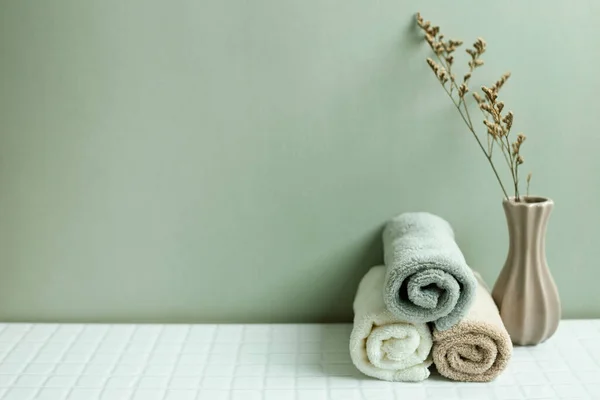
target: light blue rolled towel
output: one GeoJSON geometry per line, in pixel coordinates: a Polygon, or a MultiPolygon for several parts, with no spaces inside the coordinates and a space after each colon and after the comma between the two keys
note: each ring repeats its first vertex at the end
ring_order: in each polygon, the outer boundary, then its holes
{"type": "Polygon", "coordinates": [[[399,318],[412,323],[434,322],[437,329],[442,331],[450,328],[462,319],[472,304],[477,288],[476,279],[454,239],[454,233],[448,222],[433,214],[422,212],[401,214],[389,221],[383,231],[384,259],[387,268],[383,295],[386,308],[399,318]]]}

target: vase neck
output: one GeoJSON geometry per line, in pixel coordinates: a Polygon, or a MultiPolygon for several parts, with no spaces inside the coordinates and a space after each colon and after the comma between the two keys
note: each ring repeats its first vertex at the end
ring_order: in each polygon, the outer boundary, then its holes
{"type": "Polygon", "coordinates": [[[544,254],[545,239],[547,224],[553,206],[552,202],[548,202],[535,204],[523,204],[506,201],[503,203],[509,232],[510,248],[510,252],[514,256],[522,255],[527,256],[533,252],[538,253],[540,257],[545,257],[544,254]]]}

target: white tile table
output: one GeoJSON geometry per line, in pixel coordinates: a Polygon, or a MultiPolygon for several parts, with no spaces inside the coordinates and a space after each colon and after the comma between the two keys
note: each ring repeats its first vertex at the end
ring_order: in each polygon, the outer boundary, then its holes
{"type": "Polygon", "coordinates": [[[535,347],[517,347],[508,370],[494,382],[486,384],[452,382],[436,375],[421,383],[389,383],[366,378],[356,371],[350,361],[347,349],[350,325],[105,325],[81,324],[0,324],[0,400],[92,400],[96,399],[125,400],[348,400],[356,399],[399,400],[436,400],[469,399],[479,400],[546,399],[600,399],[600,320],[574,320],[562,322],[557,334],[546,343],[535,347]]]}

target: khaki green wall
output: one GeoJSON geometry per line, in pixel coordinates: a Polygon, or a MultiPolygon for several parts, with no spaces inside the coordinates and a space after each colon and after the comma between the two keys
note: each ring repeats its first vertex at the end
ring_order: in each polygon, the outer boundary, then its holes
{"type": "Polygon", "coordinates": [[[525,170],[534,169],[533,193],[554,197],[556,206],[549,228],[547,253],[563,299],[565,317],[600,317],[600,247],[597,242],[600,216],[595,200],[600,198],[598,110],[600,106],[600,3],[594,0],[501,2],[389,0],[216,0],[138,1],[104,0],[0,1],[0,320],[120,321],[348,321],[351,317],[351,302],[360,276],[381,259],[380,230],[385,219],[408,210],[430,210],[452,222],[468,261],[492,283],[502,267],[507,247],[507,235],[499,190],[484,159],[423,60],[429,53],[414,31],[413,16],[419,9],[451,35],[470,42],[479,35],[488,39],[487,65],[474,81],[489,84],[508,68],[514,73],[503,95],[508,107],[516,111],[515,128],[527,133],[525,170]]]}

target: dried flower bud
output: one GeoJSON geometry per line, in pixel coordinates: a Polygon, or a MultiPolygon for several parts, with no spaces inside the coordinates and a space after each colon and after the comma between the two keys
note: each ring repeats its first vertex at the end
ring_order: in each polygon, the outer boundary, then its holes
{"type": "Polygon", "coordinates": [[[492,116],[495,122],[496,123],[500,125],[501,123],[501,116],[500,114],[494,107],[490,106],[490,113],[492,116]]]}
{"type": "Polygon", "coordinates": [[[477,53],[473,50],[469,48],[465,50],[467,51],[466,52],[474,59],[476,58],[477,53]]]}
{"type": "Polygon", "coordinates": [[[454,60],[453,56],[450,56],[446,57],[446,61],[449,65],[453,65],[452,64],[454,60]]]}
{"type": "Polygon", "coordinates": [[[499,113],[501,113],[504,107],[504,103],[501,101],[500,101],[496,103],[496,107],[499,113]]]}
{"type": "Polygon", "coordinates": [[[458,92],[460,97],[464,97],[464,96],[469,90],[468,86],[464,83],[462,83],[459,88],[458,92]]]}
{"type": "Polygon", "coordinates": [[[517,140],[513,143],[512,144],[513,155],[518,155],[520,151],[520,148],[525,139],[526,138],[524,134],[521,133],[517,135],[517,140]]]}
{"type": "Polygon", "coordinates": [[[434,52],[438,55],[442,55],[443,54],[445,50],[443,44],[440,42],[436,42],[438,43],[434,43],[434,49],[433,47],[434,52]]]}
{"type": "Polygon", "coordinates": [[[494,90],[497,91],[503,86],[511,75],[510,72],[506,72],[508,73],[503,74],[499,80],[494,84],[494,90]]]}
{"type": "Polygon", "coordinates": [[[477,92],[473,92],[473,96],[479,105],[480,104],[484,102],[483,98],[481,98],[481,97],[477,92]]]}
{"type": "Polygon", "coordinates": [[[439,71],[439,66],[431,58],[427,58],[426,60],[428,64],[431,68],[437,74],[438,69],[439,71]]]}
{"type": "Polygon", "coordinates": [[[497,132],[496,125],[493,123],[487,120],[483,120],[483,124],[487,127],[487,133],[492,136],[495,137],[497,136],[497,132]]]}
{"type": "Polygon", "coordinates": [[[512,126],[514,117],[512,111],[509,111],[502,121],[505,123],[507,130],[510,130],[512,126]]]}
{"type": "Polygon", "coordinates": [[[494,103],[497,97],[497,94],[492,90],[484,86],[482,86],[481,90],[483,91],[486,96],[487,99],[492,103],[494,103]]]}
{"type": "Polygon", "coordinates": [[[486,48],[486,43],[482,38],[478,38],[476,42],[475,42],[473,46],[476,50],[479,55],[480,53],[480,55],[484,53],[486,48]]]}
{"type": "Polygon", "coordinates": [[[474,59],[474,65],[477,67],[482,66],[484,63],[484,61],[480,59],[476,59],[475,61],[474,59]]]}
{"type": "Polygon", "coordinates": [[[471,73],[467,73],[464,77],[463,79],[465,83],[466,82],[471,78],[471,73]]]}
{"type": "Polygon", "coordinates": [[[438,66],[438,68],[436,72],[437,74],[438,79],[443,83],[446,83],[448,80],[448,74],[446,70],[442,67],[438,66]]]}
{"type": "Polygon", "coordinates": [[[450,39],[447,43],[446,48],[447,52],[450,53],[454,52],[457,48],[463,44],[463,42],[459,40],[454,40],[450,39]]]}
{"type": "Polygon", "coordinates": [[[487,130],[488,134],[492,135],[494,138],[501,137],[503,133],[503,131],[502,127],[496,124],[486,120],[484,120],[484,123],[488,129],[487,130]]]}
{"type": "Polygon", "coordinates": [[[518,166],[519,165],[520,165],[524,163],[524,158],[520,155],[518,155],[516,161],[518,166]]]}
{"type": "Polygon", "coordinates": [[[434,40],[432,36],[428,34],[426,34],[425,37],[425,39],[432,48],[434,45],[434,40]]]}

